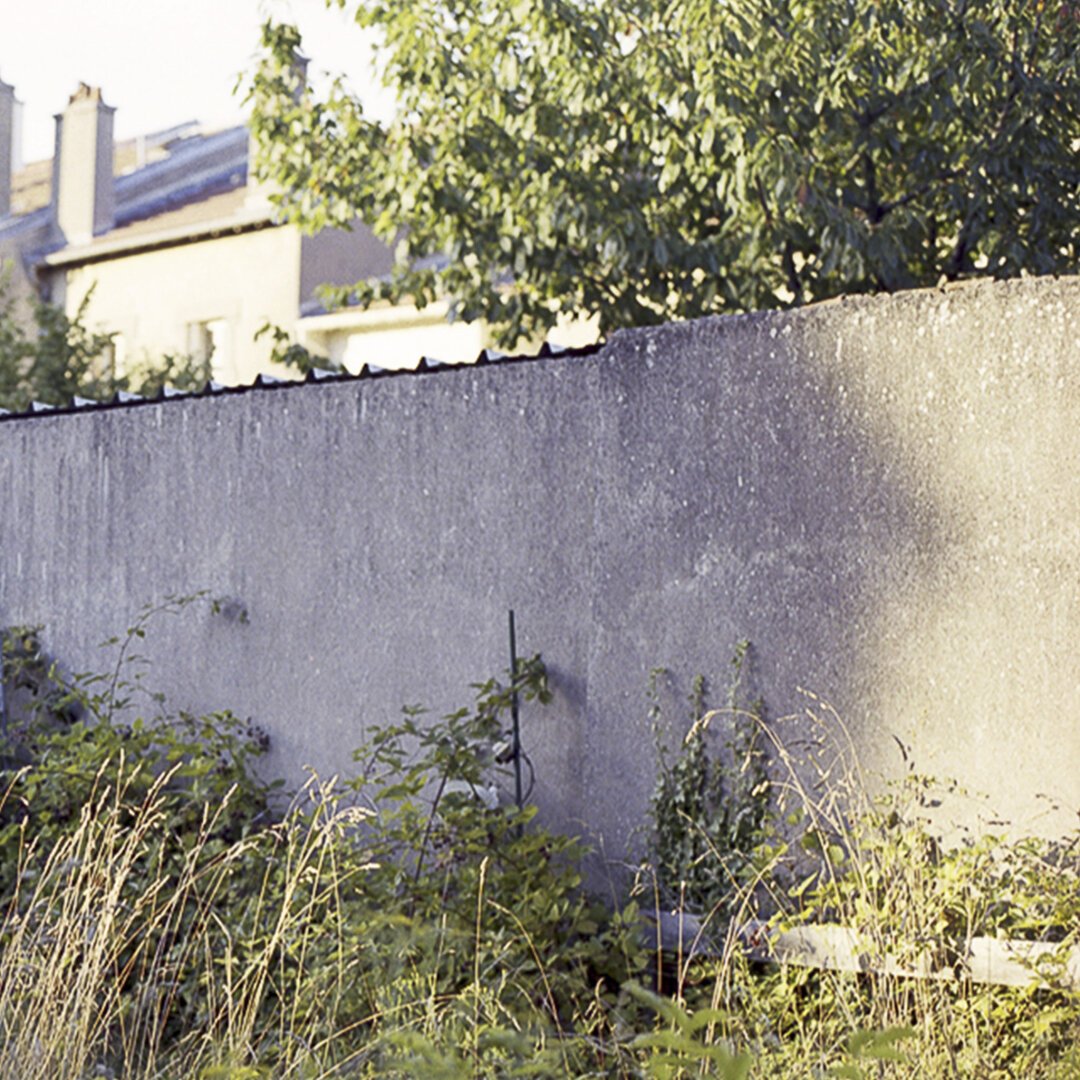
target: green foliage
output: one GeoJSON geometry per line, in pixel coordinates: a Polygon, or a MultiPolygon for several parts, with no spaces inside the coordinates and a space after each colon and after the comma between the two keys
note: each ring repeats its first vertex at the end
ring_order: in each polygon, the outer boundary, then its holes
{"type": "Polygon", "coordinates": [[[70,318],[60,309],[37,299],[33,305],[36,334],[26,335],[14,315],[14,301],[7,292],[5,280],[0,279],[0,408],[23,410],[34,400],[53,405],[67,405],[75,396],[107,398],[120,388],[113,376],[109,359],[114,335],[91,330],[85,322],[91,293],[85,297],[74,317],[70,318]]]}
{"type": "Polygon", "coordinates": [[[346,938],[364,955],[360,1014],[373,1017],[374,1053],[384,1069],[419,1068],[425,1076],[565,1072],[570,1059],[586,1061],[593,1055],[586,1037],[616,1002],[620,983],[636,970],[641,957],[632,920],[610,922],[605,911],[582,893],[578,864],[583,851],[579,843],[536,826],[534,806],[519,809],[499,792],[509,761],[508,715],[515,691],[524,703],[550,700],[543,664],[536,657],[519,663],[516,678],[477,684],[475,705],[433,721],[410,708],[398,724],[373,727],[356,755],[362,771],[349,785],[370,813],[363,842],[368,868],[347,900],[346,938]],[[439,1008],[436,1027],[428,1002],[417,999],[417,987],[437,988],[453,1007],[439,1008]],[[589,1019],[584,1004],[598,1012],[589,1019]]]}
{"type": "Polygon", "coordinates": [[[724,1042],[713,1037],[715,1027],[726,1019],[724,1014],[713,1008],[703,1006],[690,1014],[676,1002],[630,983],[628,989],[632,995],[653,1010],[666,1025],[657,1030],[637,1036],[634,1046],[650,1051],[645,1060],[645,1075],[660,1080],[671,1080],[697,1070],[728,1080],[747,1080],[753,1060],[747,1053],[734,1053],[724,1042]]]}
{"type": "Polygon", "coordinates": [[[302,375],[306,375],[317,368],[332,371],[340,370],[340,366],[326,357],[311,353],[305,346],[293,341],[290,334],[281,327],[267,322],[255,333],[255,341],[268,334],[272,345],[270,358],[273,363],[302,375]]]}
{"type": "Polygon", "coordinates": [[[877,1072],[879,1067],[876,1063],[886,1061],[902,1062],[906,1059],[899,1048],[899,1044],[914,1037],[917,1033],[910,1027],[888,1029],[884,1031],[857,1031],[847,1039],[846,1050],[853,1063],[834,1066],[828,1072],[829,1076],[842,1077],[848,1080],[866,1080],[877,1072]]]}
{"type": "Polygon", "coordinates": [[[262,153],[258,173],[281,183],[287,216],[310,227],[348,226],[358,213],[396,252],[393,277],[337,293],[358,301],[449,298],[459,319],[485,318],[508,344],[551,327],[561,314],[598,315],[602,329],[806,302],[848,293],[906,288],[981,275],[1075,272],[1080,204],[1080,7],[1071,1],[1016,3],[1011,0],[785,0],[765,5],[749,0],[613,0],[602,4],[572,0],[422,0],[329,0],[378,37],[377,63],[398,104],[387,124],[373,121],[341,83],[321,99],[297,84],[295,27],[268,23],[250,91],[262,153]]]}
{"type": "MultiPolygon", "coordinates": [[[[23,411],[34,401],[55,406],[69,406],[75,398],[106,402],[118,392],[129,392],[144,397],[155,397],[166,387],[189,392],[199,392],[213,376],[213,360],[176,352],[129,363],[118,373],[113,358],[115,333],[91,329],[88,316],[94,290],[89,291],[72,317],[61,308],[36,298],[33,305],[34,329],[28,332],[16,317],[14,299],[8,288],[7,275],[0,273],[0,409],[23,411]]],[[[334,368],[332,363],[289,341],[286,331],[266,325],[255,336],[270,333],[272,340],[270,360],[288,371],[302,375],[317,367],[334,368]]]]}
{"type": "Polygon", "coordinates": [[[28,333],[15,317],[14,300],[6,288],[6,279],[0,275],[0,408],[16,411],[26,409],[33,400],[56,406],[69,406],[76,397],[92,400],[107,400],[121,390],[154,397],[166,384],[184,390],[199,390],[211,376],[210,362],[179,354],[166,355],[156,362],[145,361],[118,375],[113,362],[114,334],[90,328],[87,317],[94,290],[86,294],[74,315],[69,317],[61,308],[35,298],[33,309],[35,329],[28,333]]]}
{"type": "MultiPolygon", "coordinates": [[[[761,934],[819,922],[850,926],[866,942],[860,973],[761,962],[737,947],[734,927],[718,956],[680,955],[675,999],[641,988],[644,978],[664,974],[647,954],[636,905],[610,915],[581,890],[579,842],[545,830],[507,798],[507,716],[514,694],[534,708],[551,697],[539,657],[521,663],[515,678],[477,684],[472,705],[435,719],[412,707],[396,722],[368,726],[354,777],[339,787],[312,780],[287,801],[253,770],[267,746],[258,731],[223,712],[201,717],[172,714],[148,685],[141,647],[156,619],[202,610],[236,618],[237,603],[196,595],[149,606],[110,644],[116,659],[102,674],[64,678],[32,628],[8,631],[3,648],[5,735],[0,802],[0,1074],[28,1080],[90,1076],[221,1078],[298,1077],[722,1076],[801,1077],[1073,1076],[1080,1025],[1077,994],[1062,982],[1064,958],[1080,937],[1080,869],[1073,844],[979,838],[945,850],[926,818],[940,792],[912,770],[904,783],[870,798],[853,768],[843,777],[837,748],[821,744],[821,774],[791,772],[782,787],[802,800],[782,831],[761,811],[744,832],[731,814],[711,844],[690,859],[745,899],[752,888],[768,886],[777,912],[761,934]],[[1057,944],[1037,986],[981,986],[962,976],[965,943],[986,932],[1057,944]],[[889,957],[905,969],[960,977],[914,978],[888,968],[889,957]],[[718,860],[719,842],[737,845],[718,860]]],[[[727,709],[708,713],[700,681],[694,691],[691,745],[721,718],[741,717],[775,739],[775,727],[741,705],[745,647],[739,647],[727,709]]],[[[692,809],[714,764],[711,757],[666,767],[692,809]]],[[[755,742],[730,736],[739,753],[724,768],[760,769],[755,742]]],[[[777,762],[793,764],[774,740],[777,762]]]]}
{"type": "Polygon", "coordinates": [[[173,715],[145,684],[146,664],[138,651],[154,620],[203,605],[224,613],[231,605],[198,594],[147,607],[123,634],[107,643],[117,657],[107,672],[66,679],[44,653],[37,630],[17,629],[6,633],[3,672],[9,722],[0,817],[0,983],[0,1073],[38,1039],[41,1076],[85,1076],[93,1069],[124,1076],[401,1075],[531,1075],[576,1074],[623,1050],[594,1039],[623,1000],[619,987],[641,964],[633,911],[612,919],[580,890],[579,843],[536,827],[533,808],[502,804],[496,788],[507,763],[505,721],[513,694],[539,705],[550,698],[539,657],[521,663],[515,682],[479,684],[475,705],[432,721],[411,708],[399,723],[373,726],[357,757],[360,773],[341,790],[312,781],[285,808],[251,768],[267,746],[258,732],[225,712],[203,717],[173,715]],[[86,911],[93,911],[100,951],[85,957],[86,911]],[[79,972],[73,988],[62,972],[79,972]]]}
{"type": "Polygon", "coordinates": [[[225,711],[202,716],[167,713],[163,699],[143,686],[144,660],[134,651],[155,618],[178,614],[205,597],[174,597],[144,610],[122,636],[107,643],[116,650],[116,662],[107,673],[67,677],[44,655],[37,630],[22,627],[4,634],[5,721],[0,800],[0,953],[0,1026],[6,1034],[0,1069],[7,1076],[31,1039],[44,1045],[33,1072],[20,1065],[19,1076],[83,1075],[95,1060],[125,1066],[133,1075],[191,1028],[207,1025],[207,957],[228,954],[217,911],[246,911],[279,841],[270,804],[276,787],[257,778],[251,765],[268,748],[264,734],[225,711]]]}
{"type": "Polygon", "coordinates": [[[200,829],[207,805],[216,807],[215,838],[228,842],[242,838],[260,822],[269,823],[271,794],[278,785],[258,780],[251,765],[268,750],[268,738],[257,727],[222,710],[205,716],[167,712],[163,697],[144,686],[145,659],[134,651],[154,619],[177,614],[196,603],[214,603],[200,594],[171,598],[143,609],[124,634],[105,643],[117,653],[110,671],[66,677],[42,650],[39,628],[10,628],[3,634],[2,677],[6,688],[1,781],[5,790],[0,812],[0,896],[9,896],[15,888],[19,851],[26,835],[32,836],[39,855],[45,855],[78,824],[80,815],[107,774],[125,789],[127,799],[139,801],[167,774],[162,806],[174,836],[200,829]]]}
{"type": "Polygon", "coordinates": [[[858,972],[782,966],[755,980],[744,980],[733,964],[728,993],[739,1002],[730,1030],[745,1046],[760,1047],[781,1076],[799,1059],[834,1075],[914,1077],[956,1075],[1001,1078],[1023,1075],[1058,1075],[1080,1031],[1080,998],[1063,977],[1065,960],[1080,939],[1080,875],[1075,838],[1064,843],[957,832],[946,845],[935,832],[933,814],[963,795],[954,786],[939,785],[910,768],[903,780],[871,791],[852,754],[850,738],[837,714],[813,697],[800,738],[813,749],[797,764],[778,747],[790,769],[783,788],[799,801],[760,856],[769,869],[775,931],[823,924],[855,934],[858,972]],[[983,937],[1049,943],[1051,952],[1030,966],[1040,976],[1029,986],[981,985],[967,974],[972,939],[983,937]]]}
{"type": "Polygon", "coordinates": [[[658,777],[649,808],[653,827],[652,849],[663,903],[729,917],[743,904],[743,889],[754,876],[754,855],[765,836],[770,797],[770,786],[762,743],[763,702],[745,702],[744,684],[749,642],[738,642],[732,662],[733,671],[724,709],[705,712],[705,679],[696,677],[690,697],[690,728],[672,761],[666,748],[657,688],[661,671],[653,671],[649,684],[650,714],[658,762],[658,777]],[[718,727],[724,727],[726,737],[718,748],[710,751],[709,736],[718,727]]]}
{"type": "Polygon", "coordinates": [[[202,359],[185,353],[167,353],[157,358],[143,358],[140,362],[126,366],[124,373],[114,379],[116,388],[134,393],[143,397],[155,397],[167,387],[184,392],[197,392],[202,390],[213,376],[213,364],[211,356],[202,359]]]}

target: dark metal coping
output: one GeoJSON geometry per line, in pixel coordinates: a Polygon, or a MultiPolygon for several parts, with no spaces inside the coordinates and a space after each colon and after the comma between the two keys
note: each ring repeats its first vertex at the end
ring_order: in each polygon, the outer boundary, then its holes
{"type": "Polygon", "coordinates": [[[448,363],[423,355],[414,368],[384,369],[364,363],[358,374],[315,368],[302,379],[290,379],[261,374],[256,376],[252,383],[238,386],[227,386],[210,380],[198,391],[183,391],[167,386],[152,398],[119,390],[110,400],[99,401],[76,397],[70,405],[56,406],[34,401],[26,410],[16,412],[0,409],[0,422],[31,419],[39,417],[132,408],[174,400],[243,394],[259,390],[295,389],[306,385],[363,381],[388,378],[406,378],[446,371],[492,365],[518,364],[551,357],[568,358],[589,356],[599,351],[604,343],[574,348],[554,346],[544,342],[537,353],[508,355],[489,349],[483,350],[474,362],[448,363]]]}

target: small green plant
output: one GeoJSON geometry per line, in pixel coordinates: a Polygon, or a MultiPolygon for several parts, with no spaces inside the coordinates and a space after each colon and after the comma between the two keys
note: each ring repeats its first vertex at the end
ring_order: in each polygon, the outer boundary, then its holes
{"type": "Polygon", "coordinates": [[[634,1041],[635,1048],[647,1051],[643,1064],[645,1075],[660,1080],[669,1080],[694,1074],[718,1076],[726,1080],[745,1080],[749,1075],[753,1060],[750,1054],[734,1052],[724,1039],[717,1036],[717,1030],[726,1019],[725,1013],[706,1005],[690,1013],[670,998],[650,992],[635,984],[629,984],[628,989],[632,996],[655,1012],[660,1022],[656,1030],[637,1036],[634,1041]]]}
{"type": "Polygon", "coordinates": [[[288,331],[277,325],[267,322],[258,329],[255,335],[256,342],[265,335],[269,337],[271,344],[270,361],[288,370],[304,376],[316,369],[335,371],[341,370],[340,365],[326,357],[314,354],[301,344],[293,341],[288,331]]]}
{"type": "Polygon", "coordinates": [[[365,831],[365,850],[374,867],[356,882],[356,932],[365,935],[368,996],[360,1011],[372,1017],[372,1033],[386,1069],[409,1060],[426,1075],[451,1074],[462,1060],[472,1071],[508,1073],[540,1057],[554,1072],[572,1075],[595,1055],[589,1036],[604,1026],[609,1010],[616,1007],[621,982],[638,969],[641,957],[632,920],[613,920],[582,892],[578,864],[584,848],[575,840],[546,831],[534,822],[535,807],[518,808],[507,795],[509,709],[515,692],[525,702],[545,703],[550,697],[543,663],[536,657],[519,663],[515,677],[475,685],[475,705],[434,720],[411,708],[397,724],[373,727],[355,757],[362,769],[349,786],[371,815],[365,831]],[[417,998],[417,988],[438,989],[439,1006],[417,998]]]}
{"type": "Polygon", "coordinates": [[[105,399],[121,388],[115,381],[111,363],[114,335],[91,328],[88,322],[88,312],[93,290],[87,293],[74,314],[69,316],[63,309],[36,299],[32,308],[37,331],[27,335],[14,317],[14,305],[6,296],[5,282],[0,281],[0,393],[0,407],[23,410],[34,400],[53,405],[68,405],[75,396],[105,399]]]}
{"type": "Polygon", "coordinates": [[[140,361],[126,366],[124,372],[117,376],[117,389],[123,389],[147,398],[155,397],[166,388],[187,392],[200,392],[211,379],[213,374],[213,361],[211,356],[200,357],[187,353],[167,353],[155,358],[144,355],[140,361]]]}
{"type": "Polygon", "coordinates": [[[743,903],[742,889],[754,875],[754,854],[764,838],[770,802],[770,788],[762,731],[764,709],[761,700],[746,701],[745,682],[750,643],[738,642],[732,661],[732,675],[723,709],[706,710],[706,683],[700,674],[693,681],[690,697],[690,728],[673,757],[667,750],[657,689],[662,670],[653,671],[649,685],[650,713],[659,769],[650,807],[653,830],[652,849],[662,904],[730,917],[743,903]],[[722,727],[727,735],[718,746],[708,737],[722,727]]]}
{"type": "Polygon", "coordinates": [[[880,1075],[882,1061],[903,1062],[907,1060],[900,1048],[900,1044],[916,1036],[916,1031],[908,1026],[880,1031],[857,1031],[848,1038],[845,1047],[846,1055],[850,1059],[847,1063],[831,1066],[827,1075],[848,1080],[867,1080],[874,1075],[880,1075]]]}

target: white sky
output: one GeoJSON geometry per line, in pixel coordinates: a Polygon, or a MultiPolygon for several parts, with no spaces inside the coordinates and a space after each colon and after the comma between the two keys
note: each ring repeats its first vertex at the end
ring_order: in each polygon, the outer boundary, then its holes
{"type": "Polygon", "coordinates": [[[0,0],[0,79],[14,87],[22,107],[22,160],[26,162],[52,156],[54,115],[62,109],[80,81],[102,88],[105,101],[116,108],[115,135],[119,139],[166,128],[188,120],[227,125],[243,120],[242,93],[232,95],[238,74],[250,67],[257,50],[260,24],[268,13],[298,24],[303,34],[303,52],[311,59],[310,74],[318,84],[322,72],[344,73],[369,106],[385,113],[389,101],[372,69],[370,44],[337,5],[328,11],[324,0],[0,0]]]}

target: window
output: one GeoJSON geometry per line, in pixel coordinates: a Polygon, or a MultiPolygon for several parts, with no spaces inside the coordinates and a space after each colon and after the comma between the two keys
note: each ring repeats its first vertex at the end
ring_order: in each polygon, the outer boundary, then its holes
{"type": "Polygon", "coordinates": [[[229,384],[237,381],[235,363],[232,355],[230,327],[226,319],[219,318],[188,324],[188,351],[194,360],[201,362],[210,362],[213,380],[229,384]]]}
{"type": "Polygon", "coordinates": [[[111,375],[116,377],[123,376],[127,369],[127,356],[126,341],[122,333],[113,333],[109,358],[109,371],[111,375]]]}

